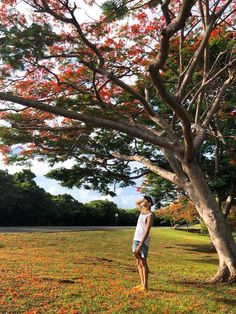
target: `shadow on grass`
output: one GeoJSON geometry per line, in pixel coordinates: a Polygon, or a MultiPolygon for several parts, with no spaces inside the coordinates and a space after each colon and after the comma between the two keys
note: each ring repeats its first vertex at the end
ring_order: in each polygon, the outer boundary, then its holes
{"type": "Polygon", "coordinates": [[[115,267],[123,271],[134,272],[136,272],[137,271],[134,265],[127,264],[119,261],[105,258],[102,258],[94,256],[89,256],[85,258],[78,261],[75,261],[74,264],[76,264],[83,265],[83,264],[95,266],[99,265],[108,268],[113,268],[115,267]]]}
{"type": "Polygon", "coordinates": [[[175,245],[183,248],[183,249],[187,251],[191,251],[205,253],[215,253],[215,251],[214,247],[210,244],[206,245],[198,244],[177,244],[175,245]]]}
{"type": "Polygon", "coordinates": [[[193,293],[193,290],[191,290],[195,288],[199,289],[199,288],[204,290],[205,289],[212,289],[212,285],[206,282],[199,280],[176,280],[170,280],[171,285],[172,284],[175,284],[176,286],[180,286],[184,288],[186,290],[182,291],[184,290],[179,291],[178,289],[167,289],[163,288],[155,289],[151,288],[150,291],[154,292],[158,292],[171,294],[172,293],[176,295],[177,294],[179,294],[184,295],[182,294],[188,295],[191,293],[193,293]]]}
{"type": "Polygon", "coordinates": [[[181,285],[185,285],[194,286],[205,288],[208,287],[212,287],[213,285],[206,281],[198,280],[184,280],[180,281],[177,281],[175,282],[181,285]]]}
{"type": "MultiPolygon", "coordinates": [[[[217,291],[221,293],[222,292],[222,288],[227,287],[231,287],[229,288],[235,287],[231,284],[226,282],[220,283],[216,283],[209,281],[211,280],[210,276],[209,278],[206,278],[205,281],[198,279],[200,280],[194,279],[196,280],[187,280],[189,279],[183,280],[173,280],[170,282],[179,285],[183,286],[182,285],[187,287],[187,286],[191,287],[192,286],[200,288],[206,288],[204,289],[214,290],[214,292],[218,292],[217,291]]],[[[236,300],[233,301],[236,302],[236,300]]],[[[228,300],[227,298],[226,300],[228,300]]]]}
{"type": "Polygon", "coordinates": [[[234,306],[236,306],[236,300],[234,299],[235,300],[223,298],[216,298],[216,301],[223,303],[227,305],[234,306]]]}
{"type": "MultiPolygon", "coordinates": [[[[213,245],[190,244],[178,244],[179,247],[183,248],[183,250],[187,251],[203,253],[211,254],[215,253],[214,249],[215,248],[211,246],[213,245]]],[[[206,255],[200,259],[196,259],[193,261],[200,263],[206,263],[214,265],[218,265],[219,261],[218,258],[214,258],[210,255],[206,255]]],[[[190,258],[189,261],[192,261],[190,258]]],[[[188,260],[187,258],[186,260],[188,260]]]]}
{"type": "MultiPolygon", "coordinates": [[[[227,286],[231,288],[234,286],[223,283],[221,284],[208,283],[210,282],[199,280],[182,280],[180,281],[174,280],[171,282],[188,289],[185,291],[178,291],[180,292],[179,293],[189,295],[195,291],[193,289],[198,288],[196,289],[201,289],[203,291],[200,293],[205,293],[206,297],[208,293],[214,293],[214,296],[210,295],[208,296],[211,298],[213,297],[216,302],[219,303],[224,304],[231,307],[236,308],[236,300],[234,295],[232,289],[230,293],[229,291],[229,297],[220,296],[221,293],[222,295],[222,287],[226,287],[227,286]]],[[[160,291],[164,292],[168,292],[172,293],[173,291],[171,291],[160,289],[160,291]]],[[[224,312],[227,313],[236,313],[236,312],[224,312]]],[[[178,293],[177,291],[173,292],[178,293]]]]}
{"type": "Polygon", "coordinates": [[[215,258],[212,258],[208,256],[205,256],[205,258],[199,259],[185,259],[185,261],[187,261],[197,263],[208,264],[217,265],[219,264],[219,260],[215,258]]]}
{"type": "Polygon", "coordinates": [[[74,280],[64,279],[55,278],[49,277],[43,277],[38,280],[42,281],[46,281],[51,282],[51,281],[60,283],[65,284],[75,284],[75,281],[74,280]]]}

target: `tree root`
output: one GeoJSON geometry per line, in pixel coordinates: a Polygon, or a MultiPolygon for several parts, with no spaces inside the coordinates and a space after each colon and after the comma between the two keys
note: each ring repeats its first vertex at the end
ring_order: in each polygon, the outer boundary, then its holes
{"type": "Polygon", "coordinates": [[[220,268],[214,277],[209,280],[208,283],[213,284],[232,284],[236,283],[236,269],[231,270],[230,271],[228,267],[222,267],[224,268],[220,268]]]}

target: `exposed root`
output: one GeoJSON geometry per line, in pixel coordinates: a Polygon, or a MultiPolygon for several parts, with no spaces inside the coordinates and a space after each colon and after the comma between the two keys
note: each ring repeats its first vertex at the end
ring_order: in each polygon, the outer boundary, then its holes
{"type": "Polygon", "coordinates": [[[232,284],[236,283],[236,270],[234,269],[230,274],[229,278],[228,279],[228,283],[232,284]]]}
{"type": "Polygon", "coordinates": [[[225,284],[232,284],[236,283],[236,269],[229,270],[229,268],[225,266],[220,268],[219,269],[215,276],[209,280],[209,283],[212,284],[220,284],[218,283],[225,284]]]}

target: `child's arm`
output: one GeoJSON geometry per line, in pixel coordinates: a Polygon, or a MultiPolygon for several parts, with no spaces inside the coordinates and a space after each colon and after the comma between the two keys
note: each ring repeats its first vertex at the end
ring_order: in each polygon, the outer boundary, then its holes
{"type": "Polygon", "coordinates": [[[136,206],[139,210],[142,210],[141,202],[142,204],[143,200],[143,199],[140,199],[135,202],[136,206]]]}
{"type": "Polygon", "coordinates": [[[149,233],[154,220],[154,218],[153,213],[151,216],[150,214],[147,218],[146,229],[142,239],[137,247],[135,251],[135,253],[139,253],[139,251],[140,251],[145,240],[149,233]]]}

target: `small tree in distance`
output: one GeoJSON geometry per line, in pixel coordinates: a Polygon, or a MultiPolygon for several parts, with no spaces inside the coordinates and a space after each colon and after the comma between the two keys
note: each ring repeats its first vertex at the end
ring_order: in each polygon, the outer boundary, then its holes
{"type": "Polygon", "coordinates": [[[163,207],[156,211],[156,216],[160,218],[163,221],[169,221],[172,227],[175,224],[183,224],[183,223],[188,225],[192,223],[196,223],[199,219],[200,218],[196,209],[193,203],[189,200],[184,197],[180,197],[168,206],[163,207]]]}
{"type": "MultiPolygon", "coordinates": [[[[82,186],[110,193],[110,184],[131,185],[134,179],[152,172],[174,184],[184,191],[195,205],[200,216],[204,220],[219,257],[219,268],[212,282],[236,282],[236,246],[230,229],[223,215],[199,165],[199,155],[204,144],[213,134],[218,138],[223,137],[217,126],[218,113],[222,106],[232,111],[233,86],[235,82],[233,29],[235,6],[232,0],[204,1],[185,0],[181,1],[110,0],[102,2],[103,14],[99,20],[88,23],[80,23],[81,12],[75,2],[67,0],[27,0],[20,2],[28,5],[31,15],[19,12],[16,0],[4,0],[0,12],[3,22],[1,26],[1,90],[0,94],[2,118],[6,125],[1,128],[2,152],[13,161],[42,156],[52,163],[74,157],[76,164],[72,169],[59,169],[50,174],[68,187],[82,186]],[[220,37],[224,43],[220,51],[212,47],[212,39],[220,37]],[[12,152],[9,146],[21,143],[20,155],[12,152]],[[134,161],[140,163],[141,167],[136,169],[129,165],[134,161]]],[[[89,5],[95,5],[93,1],[89,1],[89,5]]]]}

